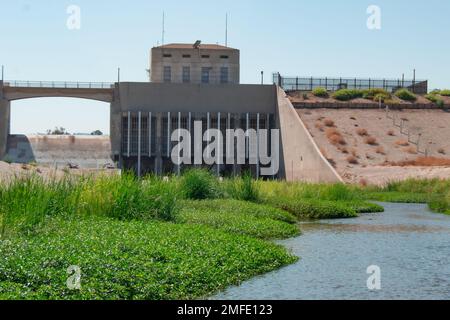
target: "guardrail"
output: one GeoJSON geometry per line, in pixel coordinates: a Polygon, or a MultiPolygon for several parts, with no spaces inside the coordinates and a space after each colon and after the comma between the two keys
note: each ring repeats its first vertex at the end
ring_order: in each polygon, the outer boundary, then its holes
{"type": "Polygon", "coordinates": [[[114,83],[92,82],[70,82],[48,81],[9,81],[5,80],[3,83],[4,88],[5,87],[32,88],[56,88],[79,89],[110,89],[114,87],[114,83]]]}

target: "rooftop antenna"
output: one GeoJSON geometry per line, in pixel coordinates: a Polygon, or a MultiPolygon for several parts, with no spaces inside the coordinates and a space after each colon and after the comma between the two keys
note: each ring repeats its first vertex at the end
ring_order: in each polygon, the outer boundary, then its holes
{"type": "Polygon", "coordinates": [[[226,21],[225,36],[225,46],[228,47],[228,13],[226,13],[226,21]]]}
{"type": "Polygon", "coordinates": [[[162,26],[162,46],[164,46],[165,36],[165,13],[163,10],[162,26]]]}

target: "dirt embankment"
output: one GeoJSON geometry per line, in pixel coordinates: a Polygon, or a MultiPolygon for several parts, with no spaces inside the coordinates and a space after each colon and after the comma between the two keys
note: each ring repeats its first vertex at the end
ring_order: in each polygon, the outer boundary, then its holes
{"type": "MultiPolygon", "coordinates": [[[[359,98],[348,101],[340,101],[329,96],[328,98],[324,98],[315,96],[310,92],[294,91],[296,92],[289,92],[288,96],[294,107],[303,107],[312,106],[310,107],[319,106],[334,108],[332,107],[350,107],[359,108],[363,107],[368,108],[379,108],[379,102],[368,99],[359,98]]],[[[422,95],[416,95],[417,100],[414,102],[405,101],[400,99],[393,94],[389,103],[390,107],[399,108],[421,108],[440,109],[437,105],[426,98],[422,95]]],[[[439,96],[446,106],[450,106],[450,97],[446,96],[439,96]]]]}
{"type": "Polygon", "coordinates": [[[408,161],[414,161],[425,156],[443,159],[450,159],[450,113],[440,110],[411,110],[393,111],[388,114],[384,110],[368,109],[297,109],[298,112],[325,156],[336,168],[345,181],[354,183],[365,182],[375,184],[383,184],[389,181],[414,177],[425,178],[450,178],[450,165],[430,166],[408,165],[408,161]]]}

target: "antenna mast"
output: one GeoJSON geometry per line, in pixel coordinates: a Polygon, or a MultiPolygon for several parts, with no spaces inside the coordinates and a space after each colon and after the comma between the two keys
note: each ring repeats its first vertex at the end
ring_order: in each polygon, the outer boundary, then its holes
{"type": "Polygon", "coordinates": [[[162,26],[162,46],[164,46],[165,36],[165,13],[163,10],[162,26]]]}
{"type": "Polygon", "coordinates": [[[226,21],[225,36],[225,46],[228,47],[228,13],[226,13],[226,21]]]}

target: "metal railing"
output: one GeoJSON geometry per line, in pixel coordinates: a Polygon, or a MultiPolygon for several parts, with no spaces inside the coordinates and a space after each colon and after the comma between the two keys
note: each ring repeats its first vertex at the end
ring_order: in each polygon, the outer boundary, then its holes
{"type": "Polygon", "coordinates": [[[390,92],[394,92],[402,88],[406,88],[415,93],[422,94],[426,94],[428,90],[428,81],[426,80],[385,79],[377,79],[345,78],[316,78],[312,77],[308,78],[302,77],[284,77],[277,73],[273,73],[273,83],[278,85],[286,91],[310,91],[320,87],[332,92],[342,89],[367,89],[380,88],[390,92]]]}
{"type": "Polygon", "coordinates": [[[94,82],[71,82],[49,81],[15,81],[17,80],[10,81],[6,80],[2,83],[4,87],[32,88],[47,88],[82,89],[110,89],[114,87],[114,83],[94,82]]]}

